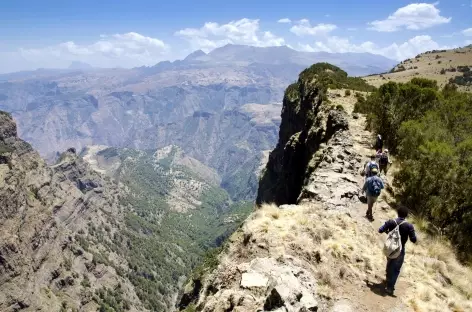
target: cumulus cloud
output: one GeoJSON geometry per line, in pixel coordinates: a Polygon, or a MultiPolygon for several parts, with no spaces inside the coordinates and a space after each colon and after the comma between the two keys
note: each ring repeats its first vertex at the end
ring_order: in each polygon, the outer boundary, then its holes
{"type": "Polygon", "coordinates": [[[310,21],[306,19],[301,19],[303,20],[298,21],[296,25],[292,26],[289,30],[296,35],[301,37],[304,36],[315,36],[326,35],[328,34],[337,28],[337,26],[333,24],[326,24],[322,23],[314,26],[311,25],[310,21]]]}
{"type": "Polygon", "coordinates": [[[463,35],[468,36],[472,36],[472,28],[467,28],[469,29],[464,29],[462,32],[463,35]]]}
{"type": "Polygon", "coordinates": [[[215,48],[223,46],[227,44],[242,44],[262,47],[271,46],[280,46],[285,44],[285,40],[282,38],[275,35],[269,31],[260,31],[259,19],[253,19],[243,18],[243,19],[232,21],[226,24],[221,24],[213,22],[207,22],[200,28],[187,28],[178,31],[174,34],[188,41],[194,49],[201,49],[207,52],[215,48]]]}
{"type": "Polygon", "coordinates": [[[407,41],[400,44],[394,43],[388,46],[381,47],[370,41],[368,41],[358,44],[351,43],[349,39],[333,36],[324,41],[316,41],[313,45],[305,44],[299,44],[298,48],[303,51],[316,52],[322,51],[334,53],[337,52],[355,52],[360,53],[365,52],[382,55],[389,58],[397,60],[402,60],[413,57],[420,53],[430,50],[447,49],[454,48],[447,46],[442,46],[436,42],[429,36],[424,35],[411,38],[407,41]]]}
{"type": "Polygon", "coordinates": [[[276,22],[281,23],[286,23],[290,24],[291,22],[292,21],[288,18],[283,18],[281,19],[280,19],[276,22]]]}
{"type": "Polygon", "coordinates": [[[32,49],[19,48],[19,55],[27,62],[31,64],[38,64],[34,67],[61,67],[66,66],[73,61],[82,61],[98,67],[129,67],[147,65],[152,65],[163,59],[167,58],[170,51],[170,47],[162,41],[156,38],[148,37],[135,32],[128,32],[128,33],[109,35],[101,35],[99,40],[89,44],[78,44],[72,41],[61,43],[56,45],[32,49]]]}
{"type": "Polygon", "coordinates": [[[370,23],[369,29],[381,32],[392,32],[402,30],[402,29],[417,30],[425,29],[437,25],[451,22],[451,18],[444,17],[440,15],[440,10],[436,8],[437,4],[419,3],[413,3],[401,8],[400,8],[391,15],[385,20],[377,20],[370,23]]]}

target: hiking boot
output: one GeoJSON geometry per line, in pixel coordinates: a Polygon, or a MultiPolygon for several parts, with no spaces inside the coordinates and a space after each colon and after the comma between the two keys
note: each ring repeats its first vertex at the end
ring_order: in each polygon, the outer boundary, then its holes
{"type": "Polygon", "coordinates": [[[388,287],[387,286],[385,290],[387,294],[387,295],[392,296],[394,296],[394,289],[388,287]]]}

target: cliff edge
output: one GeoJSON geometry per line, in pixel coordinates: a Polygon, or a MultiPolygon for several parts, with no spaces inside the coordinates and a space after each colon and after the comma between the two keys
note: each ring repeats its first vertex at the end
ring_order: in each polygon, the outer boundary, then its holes
{"type": "MultiPolygon", "coordinates": [[[[376,232],[378,227],[386,220],[395,216],[393,200],[388,192],[383,193],[377,204],[373,224],[364,218],[366,207],[357,198],[364,179],[359,174],[370,153],[372,135],[365,130],[365,117],[352,113],[357,98],[344,89],[364,89],[337,69],[322,63],[304,71],[296,84],[289,86],[285,93],[278,146],[271,153],[266,169],[261,178],[257,200],[258,206],[238,231],[233,234],[219,255],[210,257],[192,276],[180,301],[179,309],[186,311],[329,311],[333,312],[376,311],[466,311],[472,309],[472,271],[458,263],[450,247],[442,240],[429,238],[419,231],[420,242],[414,246],[407,246],[406,264],[402,270],[395,297],[387,296],[383,291],[383,280],[385,272],[385,261],[381,247],[385,238],[376,232]]],[[[382,179],[388,184],[393,179],[390,173],[382,179]]]]}

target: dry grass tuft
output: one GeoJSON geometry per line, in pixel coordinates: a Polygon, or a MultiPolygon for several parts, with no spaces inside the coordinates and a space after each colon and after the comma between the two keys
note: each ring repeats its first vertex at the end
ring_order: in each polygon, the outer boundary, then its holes
{"type": "MultiPolygon", "coordinates": [[[[374,227],[362,220],[350,217],[343,213],[326,210],[316,204],[307,203],[303,205],[280,209],[273,205],[264,205],[254,213],[258,217],[251,217],[242,230],[252,234],[251,242],[243,248],[250,248],[254,238],[255,250],[249,257],[253,256],[263,250],[273,257],[290,257],[303,259],[317,278],[319,296],[323,298],[334,298],[342,296],[346,284],[356,285],[359,280],[373,280],[383,276],[385,271],[385,259],[382,254],[381,247],[384,237],[379,235],[374,227]]],[[[415,245],[409,243],[407,247],[407,255],[400,279],[408,289],[403,301],[415,311],[472,311],[472,271],[458,262],[455,258],[451,246],[439,238],[430,238],[418,230],[419,243],[415,245]]],[[[382,212],[382,219],[395,216],[395,211],[382,212]]],[[[241,249],[240,256],[246,256],[241,249]]]]}
{"type": "Polygon", "coordinates": [[[280,215],[280,212],[278,211],[272,211],[270,214],[273,219],[279,219],[280,215]]]}

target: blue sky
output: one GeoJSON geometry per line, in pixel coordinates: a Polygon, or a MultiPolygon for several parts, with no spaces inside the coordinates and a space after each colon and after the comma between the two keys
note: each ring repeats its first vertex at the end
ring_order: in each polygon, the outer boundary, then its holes
{"type": "Polygon", "coordinates": [[[66,68],[72,61],[82,61],[98,67],[129,67],[154,64],[163,60],[181,59],[194,50],[201,49],[207,52],[228,43],[262,46],[285,45],[301,51],[354,52],[367,52],[379,54],[398,60],[410,57],[426,50],[455,47],[472,43],[472,0],[450,0],[439,2],[386,1],[361,0],[355,1],[272,1],[263,0],[217,1],[161,1],[95,0],[67,1],[16,0],[0,2],[0,73],[44,67],[66,68]]]}

